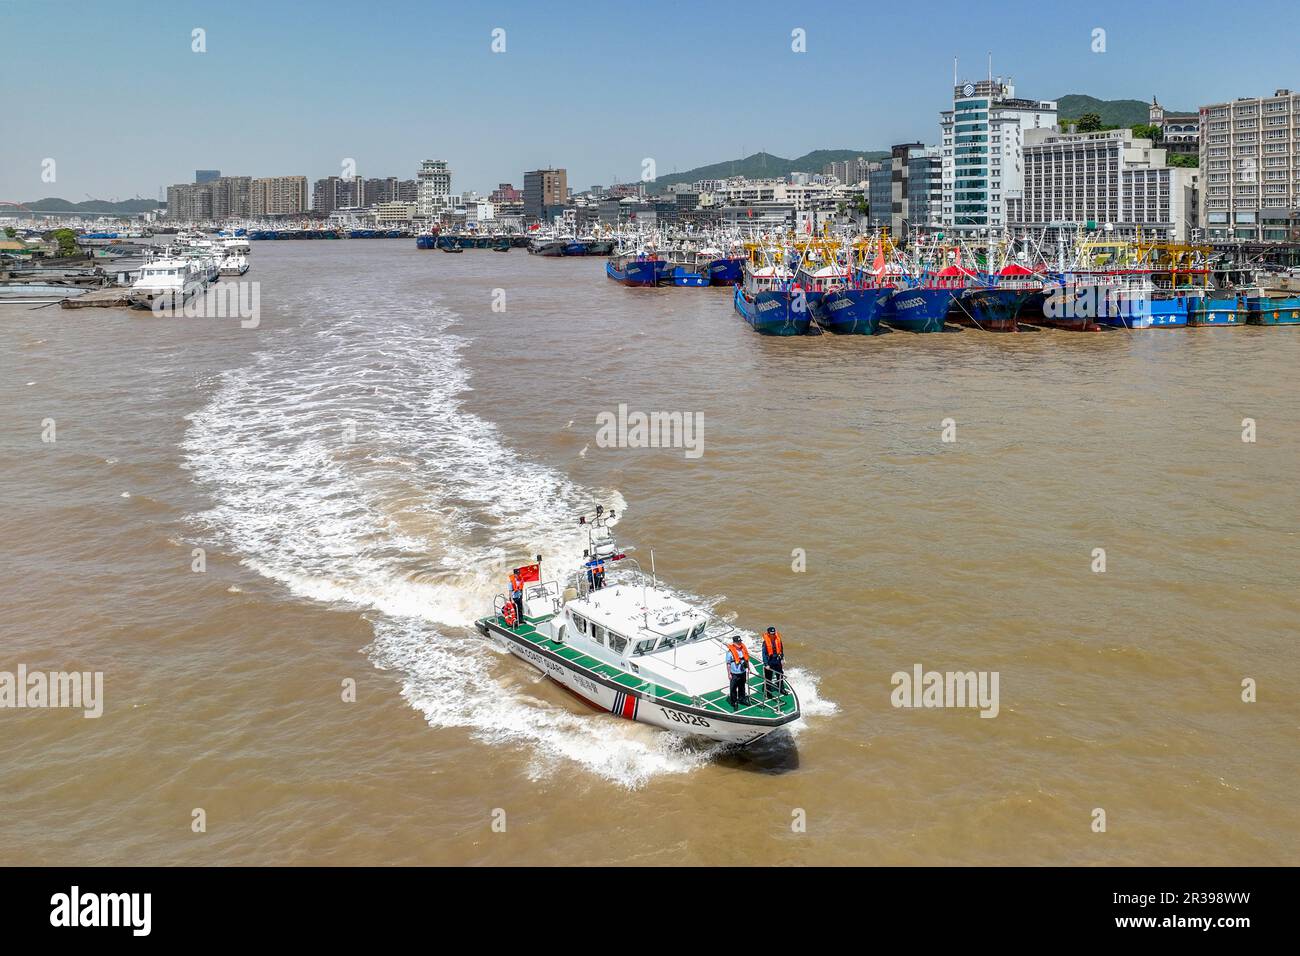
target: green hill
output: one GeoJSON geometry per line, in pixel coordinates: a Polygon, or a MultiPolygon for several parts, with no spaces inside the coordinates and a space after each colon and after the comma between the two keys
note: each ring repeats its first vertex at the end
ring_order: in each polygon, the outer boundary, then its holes
{"type": "Polygon", "coordinates": [[[648,188],[653,193],[661,193],[670,185],[706,179],[723,179],[734,176],[744,176],[750,178],[782,178],[793,172],[820,173],[823,167],[832,162],[841,162],[861,156],[869,160],[877,160],[890,156],[889,152],[884,150],[819,149],[794,159],[786,159],[763,151],[744,158],[698,167],[683,172],[660,176],[648,188]]]}
{"type": "MultiPolygon", "coordinates": [[[[1087,113],[1098,113],[1103,125],[1121,127],[1130,127],[1134,125],[1146,125],[1149,121],[1149,103],[1133,99],[1103,100],[1081,94],[1068,94],[1057,98],[1059,117],[1074,120],[1087,113]]],[[[1195,112],[1174,109],[1166,106],[1166,112],[1172,113],[1195,112]]]]}
{"type": "Polygon", "coordinates": [[[117,202],[106,200],[88,200],[74,203],[60,198],[49,197],[37,200],[27,201],[22,204],[33,212],[44,213],[98,214],[109,215],[131,215],[156,209],[161,205],[157,201],[144,199],[133,199],[117,202]]]}

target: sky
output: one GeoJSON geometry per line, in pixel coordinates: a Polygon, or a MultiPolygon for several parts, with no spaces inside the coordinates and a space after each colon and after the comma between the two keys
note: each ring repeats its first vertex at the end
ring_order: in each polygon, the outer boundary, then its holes
{"type": "Polygon", "coordinates": [[[160,186],[192,181],[196,168],[250,176],[341,174],[352,159],[360,176],[412,178],[425,157],[449,161],[453,191],[489,191],[503,181],[521,187],[524,169],[565,166],[572,188],[637,180],[648,158],[660,175],[765,151],[791,158],[815,149],[874,149],[905,141],[937,142],[939,111],[950,104],[954,56],[962,82],[987,76],[990,52],[994,74],[1013,77],[1018,95],[1049,100],[1068,93],[1150,100],[1178,109],[1300,86],[1296,38],[1295,16],[1292,0],[1237,3],[1091,0],[1087,3],[929,0],[925,3],[805,2],[518,2],[221,0],[0,0],[0,200],[158,198],[160,186]],[[804,52],[796,52],[795,30],[803,30],[804,52]]]}

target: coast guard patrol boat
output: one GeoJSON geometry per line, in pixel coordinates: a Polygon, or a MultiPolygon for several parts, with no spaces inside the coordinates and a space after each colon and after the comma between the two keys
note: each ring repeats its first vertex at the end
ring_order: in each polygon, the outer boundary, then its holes
{"type": "Polygon", "coordinates": [[[598,505],[594,514],[578,518],[589,535],[583,563],[563,580],[543,580],[540,559],[513,572],[522,591],[522,616],[508,593],[494,598],[493,614],[476,622],[479,630],[598,710],[681,734],[745,745],[800,717],[800,703],[786,680],[779,695],[765,699],[760,654],[748,647],[756,663],[747,665],[750,703],[733,709],[728,702],[727,644],[740,637],[737,629],[674,596],[617,547],[608,522],[615,516],[598,505]]]}

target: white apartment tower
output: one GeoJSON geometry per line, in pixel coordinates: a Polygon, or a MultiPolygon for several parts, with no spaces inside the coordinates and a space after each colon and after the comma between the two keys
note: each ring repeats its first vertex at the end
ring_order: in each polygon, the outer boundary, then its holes
{"type": "Polygon", "coordinates": [[[1208,240],[1228,239],[1278,241],[1300,237],[1300,94],[1281,88],[1271,97],[1247,98],[1200,108],[1201,223],[1208,240]]]}
{"type": "Polygon", "coordinates": [[[1054,128],[1057,120],[1057,103],[1017,98],[1010,79],[997,78],[954,86],[953,109],[941,111],[942,145],[942,183],[940,220],[946,231],[971,235],[1004,232],[1007,227],[1007,200],[1023,198],[1023,147],[1025,130],[1054,128]]]}
{"type": "Polygon", "coordinates": [[[446,161],[428,159],[423,161],[417,174],[417,215],[422,218],[429,218],[438,214],[450,204],[450,188],[451,176],[446,161]]]}

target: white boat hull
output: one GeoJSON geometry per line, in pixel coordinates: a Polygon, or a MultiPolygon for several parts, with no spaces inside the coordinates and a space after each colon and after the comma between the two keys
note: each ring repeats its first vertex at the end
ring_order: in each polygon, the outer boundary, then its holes
{"type": "Polygon", "coordinates": [[[695,736],[743,746],[763,737],[790,720],[758,719],[725,715],[699,708],[683,706],[655,696],[652,691],[641,692],[625,687],[536,646],[531,642],[488,620],[480,624],[505,650],[531,665],[597,710],[686,736],[695,736]]]}

